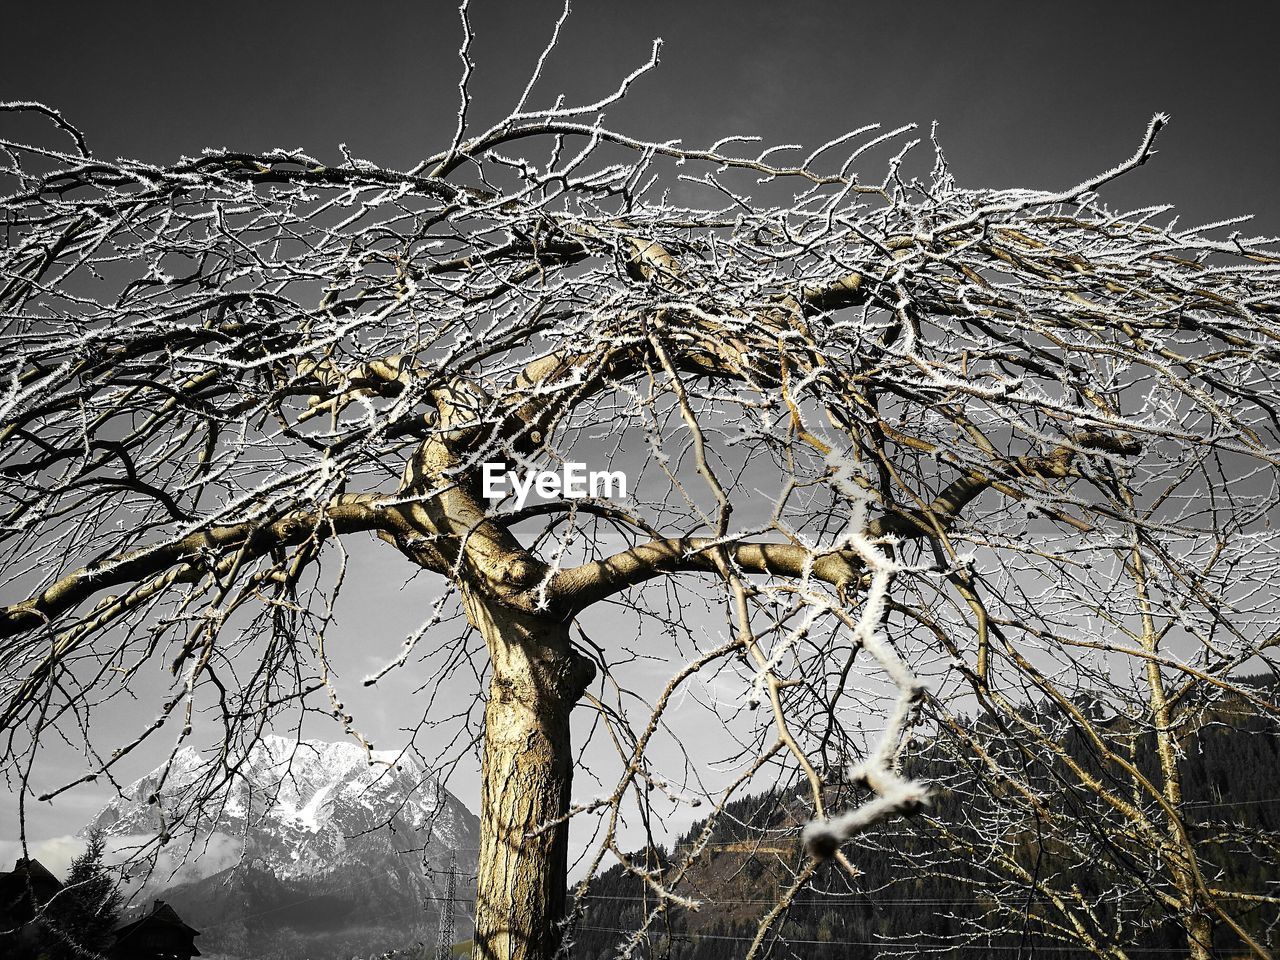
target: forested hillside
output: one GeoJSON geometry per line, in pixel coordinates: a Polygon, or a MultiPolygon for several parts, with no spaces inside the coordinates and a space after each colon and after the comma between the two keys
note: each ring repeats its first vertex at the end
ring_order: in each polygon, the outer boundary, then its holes
{"type": "MultiPolygon", "coordinates": [[[[775,929],[781,937],[769,956],[817,960],[884,955],[966,957],[1091,957],[1048,900],[1026,878],[1042,881],[1094,912],[1122,957],[1186,957],[1186,934],[1175,909],[1161,909],[1158,873],[1104,827],[1108,811],[1096,808],[1097,798],[1066,788],[1051,768],[1028,772],[1050,809],[1069,811],[1082,823],[1096,825],[1094,836],[1068,843],[1034,818],[1027,819],[989,787],[982,787],[938,742],[923,748],[910,763],[914,774],[942,783],[926,812],[882,825],[847,847],[849,861],[862,874],[854,879],[835,862],[826,864],[775,929]],[[975,816],[1005,823],[1005,849],[999,853],[957,824],[974,821],[975,816]],[[961,818],[960,804],[983,806],[961,818]]],[[[790,789],[734,800],[713,823],[699,822],[651,867],[660,883],[702,837],[710,854],[688,870],[674,891],[701,902],[699,910],[661,909],[652,887],[616,866],[592,883],[574,935],[578,960],[612,958],[652,913],[647,935],[634,941],[633,957],[711,960],[744,956],[759,924],[804,861],[797,837],[808,811],[805,790],[790,789]]],[[[1197,724],[1180,738],[1183,787],[1182,820],[1196,841],[1205,883],[1257,893],[1257,901],[1243,902],[1233,915],[1262,943],[1274,945],[1280,863],[1280,724],[1233,699],[1200,709],[1197,724]]],[[[1067,734],[1063,750],[1105,779],[1116,773],[1094,757],[1087,736],[1067,734]]],[[[1138,772],[1150,775],[1157,763],[1150,734],[1133,726],[1133,758],[1138,772]]],[[[1218,921],[1214,926],[1214,955],[1225,958],[1247,956],[1237,935],[1218,921]]],[[[865,794],[848,785],[831,788],[834,808],[865,794]]],[[[1115,732],[1129,722],[1115,717],[1099,721],[1115,732]]]]}

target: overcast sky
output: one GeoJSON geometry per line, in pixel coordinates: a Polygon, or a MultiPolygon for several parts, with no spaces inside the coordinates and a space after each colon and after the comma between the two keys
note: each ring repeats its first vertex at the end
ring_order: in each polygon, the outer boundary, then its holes
{"type": "MultiPolygon", "coordinates": [[[[1113,206],[1175,202],[1191,223],[1256,212],[1256,232],[1280,231],[1275,190],[1278,87],[1268,5],[1257,3],[917,3],[807,2],[798,10],[776,2],[695,3],[654,0],[641,4],[579,1],[532,100],[592,101],[612,90],[621,76],[647,58],[653,38],[663,37],[662,62],[610,116],[610,126],[641,137],[704,144],[729,134],[756,134],[771,142],[815,146],[866,122],[939,124],[939,137],[961,185],[1062,188],[1129,157],[1154,111],[1173,115],[1155,160],[1107,192],[1113,206]]],[[[0,100],[44,100],[81,128],[96,153],[166,162],[211,146],[249,150],[300,147],[323,160],[339,160],[338,143],[369,160],[401,169],[449,144],[457,105],[459,19],[448,3],[187,4],[181,3],[11,4],[5,12],[0,100]]],[[[512,108],[559,13],[559,1],[476,2],[471,13],[476,34],[473,121],[485,126],[512,108]]],[[[397,614],[400,578],[372,567],[363,586],[365,659],[364,671],[392,652],[417,617],[397,614]],[[385,652],[368,639],[370,632],[388,637],[385,652]]],[[[50,838],[74,832],[106,798],[92,786],[58,803],[30,810],[33,838],[50,838]]],[[[404,677],[363,703],[369,728],[390,733],[399,722],[394,705],[414,684],[404,677]]],[[[16,834],[16,802],[0,798],[0,839],[16,834]]],[[[464,771],[453,789],[474,809],[474,775],[464,771]]],[[[148,718],[155,706],[144,699],[135,714],[148,718]]],[[[151,766],[142,756],[134,776],[151,766]]]]}
{"type": "MultiPolygon", "coordinates": [[[[613,88],[622,73],[645,60],[654,37],[664,38],[662,64],[612,116],[613,124],[641,136],[707,141],[732,133],[757,133],[769,141],[816,144],[863,123],[939,122],[944,145],[960,181],[975,186],[1066,186],[1130,154],[1153,111],[1174,115],[1159,158],[1126,187],[1144,201],[1175,200],[1195,218],[1254,211],[1273,215],[1276,86],[1280,85],[1267,4],[976,2],[894,4],[816,1],[794,5],[772,2],[696,3],[653,0],[643,4],[579,2],[539,88],[543,104],[560,92],[584,103],[613,88]]],[[[377,163],[405,166],[447,144],[456,105],[458,21],[448,2],[181,5],[153,3],[13,4],[6,12],[0,86],[6,99],[37,98],[57,107],[81,127],[99,153],[164,161],[214,145],[252,150],[299,146],[331,159],[339,142],[377,163]]],[[[559,11],[557,0],[475,1],[475,121],[494,120],[515,102],[559,11]]]]}

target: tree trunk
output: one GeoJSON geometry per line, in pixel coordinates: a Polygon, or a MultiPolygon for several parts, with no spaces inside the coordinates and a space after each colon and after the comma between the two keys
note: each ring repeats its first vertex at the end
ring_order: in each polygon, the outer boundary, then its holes
{"type": "Polygon", "coordinates": [[[1213,925],[1212,918],[1204,913],[1197,912],[1188,918],[1187,927],[1190,960],[1210,960],[1214,956],[1213,949],[1213,925]]]}
{"type": "Polygon", "coordinates": [[[566,912],[568,824],[563,822],[542,830],[568,813],[572,772],[569,714],[594,674],[594,665],[571,649],[567,623],[524,614],[472,595],[466,601],[468,616],[485,638],[492,664],[489,702],[485,711],[476,920],[473,960],[552,960],[561,941],[560,923],[566,912]]]}

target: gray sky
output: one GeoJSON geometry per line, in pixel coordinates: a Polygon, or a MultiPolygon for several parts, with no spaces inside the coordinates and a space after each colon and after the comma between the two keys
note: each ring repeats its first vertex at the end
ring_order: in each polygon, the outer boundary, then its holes
{"type": "MultiPolygon", "coordinates": [[[[795,10],[777,2],[694,3],[663,0],[634,4],[579,1],[533,100],[544,105],[560,92],[581,103],[603,96],[663,38],[662,62],[610,116],[610,126],[638,136],[703,144],[729,134],[758,134],[767,142],[814,146],[865,122],[939,124],[939,136],[959,183],[970,186],[1067,187],[1132,153],[1152,112],[1167,111],[1173,118],[1154,161],[1107,192],[1113,206],[1176,202],[1188,224],[1257,212],[1256,232],[1280,230],[1274,183],[1280,72],[1275,69],[1269,5],[1173,3],[879,3],[814,1],[795,10]]],[[[0,65],[0,99],[39,99],[63,111],[99,154],[165,162],[210,146],[250,150],[298,146],[323,159],[338,158],[338,143],[375,162],[402,168],[447,145],[455,122],[459,27],[456,11],[441,3],[191,5],[165,2],[109,3],[14,4],[4,14],[6,39],[0,65]]],[[[476,2],[470,15],[476,32],[473,122],[483,127],[513,106],[559,13],[558,1],[476,2]]],[[[344,624],[354,648],[346,660],[354,679],[391,656],[436,588],[421,579],[404,594],[399,586],[409,571],[391,557],[371,564],[353,587],[356,604],[344,624]]],[[[71,834],[102,804],[105,791],[94,786],[30,812],[33,838],[71,834]]],[[[395,708],[410,697],[414,676],[394,676],[374,694],[350,703],[376,736],[412,719],[395,708]]],[[[153,715],[158,689],[103,719],[107,728],[153,715]]],[[[16,802],[0,794],[0,839],[16,835],[16,802]]],[[[452,788],[475,808],[475,774],[463,771],[452,788]]],[[[55,770],[74,770],[75,758],[54,750],[49,757],[55,770]]],[[[128,774],[144,773],[156,758],[145,754],[128,774]]]]}
{"type": "MultiPolygon", "coordinates": [[[[818,143],[869,121],[939,123],[942,140],[960,182],[975,186],[1066,186],[1130,154],[1152,112],[1166,110],[1176,121],[1163,137],[1161,155],[1126,186],[1123,196],[1146,202],[1175,199],[1193,219],[1252,211],[1274,213],[1270,183],[1278,134],[1272,113],[1277,85],[1269,4],[1242,2],[1215,6],[1178,2],[1036,4],[1023,2],[875,3],[821,0],[795,5],[756,1],[629,4],[580,0],[539,88],[544,104],[560,91],[585,102],[611,89],[622,74],[645,60],[654,37],[665,39],[661,68],[644,79],[612,124],[641,136],[707,141],[731,133],[755,133],[772,142],[818,143]]],[[[320,1],[301,7],[289,4],[178,6],[168,2],[23,4],[8,9],[0,85],[6,98],[42,98],[82,127],[97,152],[163,161],[210,146],[256,149],[301,146],[325,158],[343,141],[359,155],[391,166],[406,165],[444,145],[453,127],[459,26],[449,2],[346,4],[320,1]]],[[[475,1],[475,122],[494,120],[514,103],[560,10],[556,0],[475,1]]]]}

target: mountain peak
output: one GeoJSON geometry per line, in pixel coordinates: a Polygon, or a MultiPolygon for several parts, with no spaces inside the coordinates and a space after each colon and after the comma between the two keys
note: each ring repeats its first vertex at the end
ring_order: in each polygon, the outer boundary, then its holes
{"type": "MultiPolygon", "coordinates": [[[[246,934],[251,939],[274,936],[275,926],[305,907],[335,916],[350,911],[373,924],[385,919],[401,936],[409,926],[428,924],[445,886],[445,871],[439,870],[456,853],[465,891],[475,870],[479,821],[415,756],[394,751],[366,752],[359,744],[265,735],[255,743],[233,777],[196,811],[188,810],[193,798],[216,784],[222,771],[208,757],[189,747],[126,788],[89,823],[132,848],[171,834],[149,883],[150,890],[183,905],[179,912],[195,926],[225,931],[242,928],[264,902],[275,902],[267,928],[246,934]]],[[[306,936],[294,929],[289,938],[306,936]]]]}
{"type": "Polygon", "coordinates": [[[113,836],[141,837],[174,832],[174,823],[182,823],[197,836],[217,833],[244,839],[244,855],[265,859],[279,876],[293,876],[333,869],[351,839],[383,828],[421,836],[420,850],[432,843],[454,850],[464,840],[474,848],[474,817],[413,755],[392,751],[367,752],[357,744],[266,735],[254,743],[243,763],[235,767],[234,774],[196,812],[188,809],[195,797],[216,785],[223,772],[193,748],[183,746],[172,759],[128,786],[90,823],[113,836]]]}

